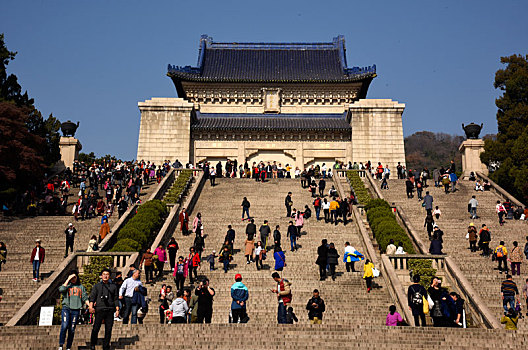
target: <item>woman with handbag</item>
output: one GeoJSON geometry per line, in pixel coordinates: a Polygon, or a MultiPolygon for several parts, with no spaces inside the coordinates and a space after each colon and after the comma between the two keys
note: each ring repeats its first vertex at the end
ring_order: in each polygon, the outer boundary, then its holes
{"type": "Polygon", "coordinates": [[[364,273],[363,278],[365,279],[367,288],[367,293],[371,293],[370,292],[372,288],[372,280],[374,276],[373,272],[374,266],[372,262],[368,259],[366,259],[364,266],[364,273]]]}
{"type": "Polygon", "coordinates": [[[431,284],[427,291],[430,298],[429,303],[430,309],[430,314],[433,320],[434,327],[441,327],[446,325],[446,319],[442,311],[442,303],[446,304],[447,296],[447,292],[445,288],[441,287],[441,280],[437,277],[433,277],[431,284]]]}

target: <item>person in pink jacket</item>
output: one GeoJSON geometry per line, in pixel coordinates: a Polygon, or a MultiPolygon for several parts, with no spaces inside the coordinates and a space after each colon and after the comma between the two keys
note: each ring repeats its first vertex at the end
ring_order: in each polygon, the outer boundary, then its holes
{"type": "Polygon", "coordinates": [[[403,324],[403,320],[400,314],[396,311],[396,306],[392,304],[389,308],[389,314],[387,314],[386,321],[386,326],[399,326],[403,324]]]}
{"type": "Polygon", "coordinates": [[[197,213],[197,214],[193,221],[193,232],[197,234],[202,233],[203,227],[201,213],[197,213]]]}
{"type": "Polygon", "coordinates": [[[297,237],[300,237],[302,228],[304,223],[304,214],[299,211],[298,211],[295,217],[295,225],[297,229],[297,237]]]}
{"type": "Polygon", "coordinates": [[[157,262],[158,272],[157,277],[161,278],[163,274],[164,265],[167,260],[167,254],[165,249],[164,249],[162,244],[158,244],[160,245],[155,249],[154,254],[158,256],[158,264],[157,262]]]}

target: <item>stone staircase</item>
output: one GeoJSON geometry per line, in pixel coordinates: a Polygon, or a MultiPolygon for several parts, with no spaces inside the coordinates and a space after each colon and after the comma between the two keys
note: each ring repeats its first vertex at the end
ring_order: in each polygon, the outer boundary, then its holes
{"type": "MultiPolygon", "coordinates": [[[[77,229],[74,246],[74,251],[86,251],[91,235],[98,235],[101,222],[101,217],[94,218],[75,222],[72,215],[65,216],[41,216],[22,218],[15,218],[11,221],[0,222],[0,241],[5,242],[8,250],[7,263],[3,265],[0,274],[0,286],[3,290],[3,298],[0,304],[0,324],[5,324],[24,304],[40,286],[40,282],[32,282],[32,265],[30,261],[31,253],[35,245],[35,240],[40,238],[42,247],[46,250],[45,262],[40,266],[40,274],[44,279],[50,276],[64,258],[65,250],[65,240],[64,231],[71,221],[77,229]]],[[[157,186],[151,185],[142,189],[142,198],[146,198],[157,186]]],[[[108,220],[111,227],[118,219],[117,210],[108,220]]],[[[78,189],[72,189],[71,193],[77,193],[78,189]]],[[[76,196],[71,196],[69,200],[74,201],[76,196]]],[[[71,212],[71,206],[67,212],[71,212]]]]}
{"type": "MultiPolygon", "coordinates": [[[[342,223],[337,226],[318,221],[313,217],[305,221],[304,233],[297,243],[303,247],[295,252],[289,252],[290,244],[286,234],[289,219],[285,217],[286,211],[283,203],[288,191],[292,191],[293,207],[304,209],[304,205],[309,205],[313,210],[311,194],[301,187],[299,180],[277,179],[262,183],[244,179],[218,179],[215,187],[206,184],[190,217],[191,221],[198,212],[202,213],[206,246],[202,257],[204,258],[215,249],[218,254],[227,230],[227,225],[231,224],[236,231],[235,254],[228,273],[223,273],[222,264],[216,262],[216,271],[210,271],[208,263],[204,261],[198,274],[209,278],[211,286],[215,289],[213,323],[227,323],[231,304],[230,289],[236,273],[242,273],[243,281],[249,289],[248,313],[251,319],[250,323],[271,325],[276,323],[277,303],[276,296],[269,291],[276,286],[270,275],[274,270],[273,250],[269,251],[263,270],[257,271],[254,263],[247,265],[244,254],[245,230],[247,221],[241,222],[241,202],[245,195],[251,203],[250,213],[254,219],[258,229],[265,219],[269,221],[272,232],[276,224],[281,225],[282,247],[286,254],[287,266],[281,274],[292,283],[293,297],[293,307],[302,325],[308,323],[305,306],[315,288],[319,289],[322,297],[325,301],[327,310],[324,316],[324,324],[339,324],[355,315],[361,314],[361,324],[383,324],[389,306],[392,302],[381,278],[377,280],[381,287],[367,294],[362,272],[346,273],[344,264],[340,262],[337,268],[338,276],[335,282],[330,279],[319,281],[318,268],[315,264],[317,248],[324,237],[335,244],[341,257],[347,240],[360,251],[364,251],[354,223],[350,223],[345,227],[342,223]]],[[[149,294],[153,301],[144,323],[159,323],[158,305],[157,298],[162,282],[174,286],[167,262],[165,278],[153,287],[149,287],[149,294]]],[[[180,247],[178,255],[188,256],[188,252],[194,241],[194,234],[182,237],[179,226],[174,235],[180,247]]],[[[362,271],[362,263],[357,263],[357,269],[362,271]]],[[[185,285],[189,285],[188,278],[185,285]]]]}
{"type": "MultiPolygon", "coordinates": [[[[310,350],[316,348],[336,349],[345,348],[380,349],[436,348],[441,349],[510,349],[516,347],[523,348],[528,342],[527,334],[523,331],[507,332],[501,330],[437,328],[391,327],[376,325],[365,326],[357,319],[344,321],[340,324],[309,325],[305,324],[287,325],[261,324],[254,323],[233,325],[226,324],[148,325],[139,326],[114,324],[111,344],[113,349],[141,349],[164,348],[205,349],[299,349],[310,350]]],[[[60,327],[21,326],[0,328],[0,337],[2,341],[2,348],[8,350],[29,349],[36,350],[57,348],[60,327]]],[[[79,325],[76,330],[73,349],[88,349],[92,326],[79,325]]],[[[99,335],[99,344],[102,344],[103,328],[99,335]]]]}
{"type": "MultiPolygon", "coordinates": [[[[466,239],[467,228],[472,221],[479,231],[483,223],[487,225],[491,233],[492,240],[489,247],[494,249],[501,240],[505,241],[508,251],[513,247],[512,242],[516,240],[523,250],[528,227],[525,222],[513,220],[506,220],[506,224],[501,227],[498,223],[498,218],[495,212],[496,201],[500,199],[493,191],[479,192],[474,191],[472,182],[460,181],[457,191],[453,193],[445,194],[443,188],[431,186],[425,189],[433,196],[434,201],[433,206],[439,206],[442,214],[437,223],[440,229],[444,231],[443,242],[443,252],[451,256],[455,261],[469,281],[479,293],[488,307],[498,318],[502,316],[503,312],[500,290],[501,283],[505,278],[505,274],[500,274],[497,268],[497,263],[488,258],[482,257],[479,252],[472,253],[469,249],[469,243],[466,239]],[[477,211],[478,219],[472,220],[467,211],[467,204],[472,195],[476,195],[479,205],[477,211]]],[[[401,206],[416,231],[428,249],[429,243],[426,229],[423,227],[426,214],[416,196],[411,199],[407,199],[405,188],[405,180],[389,180],[389,190],[382,190],[382,194],[388,202],[401,206]]],[[[527,263],[521,265],[522,275],[514,278],[520,291],[525,280],[527,263]]],[[[521,295],[521,302],[524,314],[528,311],[521,295]]],[[[519,322],[520,328],[523,322],[519,322]]]]}

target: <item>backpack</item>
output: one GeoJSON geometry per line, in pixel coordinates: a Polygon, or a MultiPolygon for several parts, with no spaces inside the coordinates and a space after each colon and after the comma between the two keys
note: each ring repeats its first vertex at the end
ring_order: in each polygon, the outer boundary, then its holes
{"type": "Polygon", "coordinates": [[[415,291],[413,287],[411,299],[413,305],[420,306],[423,304],[423,296],[420,290],[416,291],[415,291]]]}
{"type": "Polygon", "coordinates": [[[496,256],[499,257],[503,257],[504,255],[503,249],[502,247],[498,247],[496,251],[496,256]]]}
{"type": "Polygon", "coordinates": [[[321,201],[318,197],[314,202],[314,206],[317,207],[321,206],[321,201]]]}

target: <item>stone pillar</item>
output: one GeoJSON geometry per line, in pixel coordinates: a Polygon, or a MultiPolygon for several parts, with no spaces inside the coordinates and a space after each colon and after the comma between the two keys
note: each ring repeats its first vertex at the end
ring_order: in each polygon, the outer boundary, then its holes
{"type": "Polygon", "coordinates": [[[137,160],[152,161],[159,166],[165,160],[175,161],[177,159],[184,165],[190,161],[191,149],[191,134],[190,129],[193,104],[181,98],[154,98],[137,104],[141,113],[140,129],[138,143],[137,160]]]}
{"type": "Polygon", "coordinates": [[[351,146],[352,162],[364,163],[369,159],[374,165],[381,161],[384,166],[388,164],[394,172],[399,161],[405,167],[405,154],[402,121],[402,114],[405,108],[405,104],[387,99],[362,99],[350,105],[351,118],[350,122],[352,129],[352,142],[351,146]]]}
{"type": "Polygon", "coordinates": [[[69,167],[72,171],[74,160],[78,159],[79,151],[83,148],[79,140],[73,137],[64,137],[64,136],[60,138],[59,147],[61,156],[61,160],[65,167],[69,167]]]}
{"type": "Polygon", "coordinates": [[[462,169],[463,171],[462,178],[466,179],[469,178],[470,172],[480,172],[488,176],[488,170],[485,164],[482,163],[480,159],[480,155],[484,150],[484,141],[481,139],[467,139],[459,146],[459,150],[462,154],[462,169]]]}

